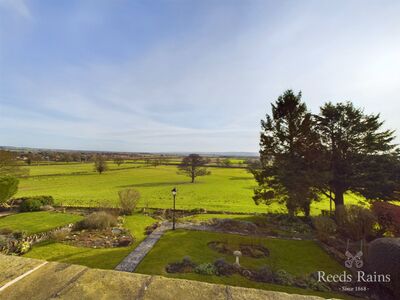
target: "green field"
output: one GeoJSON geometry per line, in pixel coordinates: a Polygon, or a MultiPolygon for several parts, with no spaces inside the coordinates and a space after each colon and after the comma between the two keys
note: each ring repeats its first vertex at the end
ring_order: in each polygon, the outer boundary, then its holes
{"type": "MultiPolygon", "coordinates": [[[[173,166],[146,167],[132,164],[123,164],[118,168],[115,164],[109,163],[110,170],[100,175],[93,171],[93,164],[89,163],[81,164],[71,164],[29,166],[31,177],[21,179],[19,190],[16,197],[40,195],[53,195],[57,204],[72,206],[101,206],[105,204],[117,205],[118,200],[117,191],[126,188],[136,188],[142,195],[139,206],[145,206],[161,208],[170,208],[172,204],[170,190],[174,187],[178,187],[178,192],[176,204],[177,209],[189,209],[202,208],[214,211],[245,212],[286,212],[285,206],[274,204],[270,206],[260,205],[255,205],[252,199],[253,189],[256,185],[252,176],[243,169],[233,168],[210,168],[212,175],[198,178],[192,185],[188,177],[177,174],[177,168],[173,166]]],[[[319,214],[321,209],[329,209],[329,201],[326,199],[320,202],[313,203],[311,213],[319,214]]],[[[346,203],[358,203],[360,197],[350,194],[346,196],[346,203]]]]}
{"type": "Polygon", "coordinates": [[[33,212],[29,213],[21,213],[0,218],[0,229],[9,229],[15,231],[23,231],[29,234],[32,234],[46,231],[72,223],[74,223],[82,219],[82,217],[78,215],[74,214],[59,213],[51,212],[33,212]]]}
{"type": "Polygon", "coordinates": [[[240,257],[241,265],[250,268],[259,268],[264,265],[279,269],[283,269],[293,275],[297,276],[308,275],[313,272],[320,270],[332,273],[339,273],[343,271],[343,267],[326,253],[313,241],[305,241],[259,238],[255,238],[237,235],[197,231],[176,230],[165,233],[155,246],[140,264],[135,272],[146,274],[160,275],[170,277],[180,278],[232,285],[282,291],[301,294],[313,294],[328,297],[342,297],[337,294],[323,293],[298,288],[279,285],[254,282],[247,279],[239,275],[229,276],[202,275],[194,273],[167,273],[165,267],[170,263],[182,260],[186,256],[190,256],[194,262],[199,263],[213,262],[219,258],[224,258],[233,264],[235,258],[231,255],[225,255],[217,252],[209,248],[206,244],[212,241],[223,241],[235,246],[240,243],[249,244],[262,244],[270,250],[270,257],[258,259],[247,257],[240,257]]]}
{"type": "Polygon", "coordinates": [[[27,257],[41,259],[51,261],[55,261],[83,265],[94,268],[109,269],[113,269],[146,237],[144,228],[156,222],[153,218],[140,214],[134,214],[134,215],[124,217],[124,227],[129,230],[132,235],[135,239],[133,243],[128,247],[97,249],[71,246],[61,243],[50,241],[45,241],[34,246],[28,253],[23,256],[27,257]]]}

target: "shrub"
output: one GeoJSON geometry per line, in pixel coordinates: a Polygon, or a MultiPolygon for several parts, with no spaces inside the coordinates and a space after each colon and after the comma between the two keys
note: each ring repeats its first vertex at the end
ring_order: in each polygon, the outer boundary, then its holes
{"type": "Polygon", "coordinates": [[[69,230],[65,229],[58,229],[60,230],[56,230],[51,233],[51,238],[56,241],[64,241],[67,236],[69,232],[69,230]]]}
{"type": "Polygon", "coordinates": [[[39,211],[42,205],[40,201],[36,199],[27,199],[26,201],[22,202],[22,203],[19,208],[21,212],[26,212],[39,211]]]}
{"type": "Polygon", "coordinates": [[[294,277],[283,269],[279,269],[281,270],[276,271],[273,276],[276,283],[284,285],[293,285],[294,281],[294,277]]]}
{"type": "Polygon", "coordinates": [[[224,275],[228,276],[233,274],[237,272],[237,268],[232,264],[226,262],[224,258],[219,258],[214,262],[214,266],[215,266],[217,272],[215,273],[218,275],[224,275]]]}
{"type": "Polygon", "coordinates": [[[19,244],[19,248],[18,250],[19,254],[23,254],[28,252],[30,249],[31,248],[31,244],[29,242],[25,241],[19,244]]]}
{"type": "Polygon", "coordinates": [[[372,204],[372,210],[377,219],[378,222],[383,232],[390,232],[396,235],[400,235],[400,206],[395,205],[385,202],[379,202],[377,201],[372,204]]]}
{"type": "Polygon", "coordinates": [[[360,240],[373,235],[374,229],[374,225],[376,222],[376,218],[369,209],[356,205],[352,205],[348,206],[344,206],[337,209],[337,223],[341,234],[350,238],[353,240],[360,240]]]}
{"type": "Polygon", "coordinates": [[[6,175],[8,176],[4,176],[0,177],[0,204],[6,202],[16,193],[18,189],[18,185],[19,181],[16,177],[10,176],[6,175]]]}
{"type": "Polygon", "coordinates": [[[330,217],[324,216],[318,216],[314,218],[313,219],[313,224],[315,228],[317,231],[318,237],[322,240],[324,240],[335,233],[337,229],[337,226],[334,220],[333,221],[330,217]]]}
{"type": "Polygon", "coordinates": [[[43,206],[48,205],[52,205],[54,204],[54,200],[52,196],[46,196],[42,195],[42,196],[33,197],[31,198],[36,199],[40,201],[43,206]]]}
{"type": "Polygon", "coordinates": [[[77,223],[75,229],[105,229],[117,225],[117,219],[116,217],[105,212],[101,211],[102,212],[96,212],[92,213],[86,217],[86,218],[81,221],[77,223]]]}
{"type": "Polygon", "coordinates": [[[183,262],[177,262],[168,264],[166,268],[166,271],[169,273],[189,273],[193,271],[196,267],[197,265],[193,262],[189,256],[185,256],[182,261],[183,262]]]}
{"type": "Polygon", "coordinates": [[[43,195],[41,196],[25,197],[17,199],[16,200],[20,202],[21,202],[19,209],[23,212],[34,211],[38,211],[40,210],[42,206],[50,206],[54,204],[54,200],[52,196],[45,196],[43,195]]]}
{"type": "Polygon", "coordinates": [[[262,266],[258,271],[253,271],[252,274],[253,275],[251,279],[255,281],[264,282],[272,282],[273,280],[273,273],[271,269],[266,266],[262,266]]]}
{"type": "Polygon", "coordinates": [[[205,263],[198,265],[194,270],[194,272],[199,274],[206,275],[212,275],[216,274],[217,270],[215,266],[213,264],[209,263],[205,263]]]}
{"type": "Polygon", "coordinates": [[[131,215],[136,207],[138,202],[140,198],[140,194],[137,190],[133,189],[125,189],[118,192],[121,210],[123,214],[126,214],[131,215]]]}

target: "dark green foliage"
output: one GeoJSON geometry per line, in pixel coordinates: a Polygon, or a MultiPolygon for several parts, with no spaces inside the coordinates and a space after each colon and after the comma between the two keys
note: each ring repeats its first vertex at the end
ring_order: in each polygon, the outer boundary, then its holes
{"type": "Polygon", "coordinates": [[[204,158],[197,154],[191,154],[188,156],[183,158],[182,161],[178,167],[179,173],[185,174],[191,178],[191,183],[194,183],[196,177],[200,176],[211,175],[211,171],[210,173],[205,166],[209,161],[209,160],[204,158]]]}
{"type": "Polygon", "coordinates": [[[235,273],[237,273],[237,269],[234,265],[227,262],[226,262],[224,258],[218,258],[214,263],[214,265],[216,269],[216,274],[220,276],[229,276],[235,273]]]}
{"type": "Polygon", "coordinates": [[[400,200],[400,152],[397,146],[392,143],[395,137],[394,131],[382,129],[383,122],[378,114],[374,115],[365,114],[361,109],[355,108],[351,102],[333,104],[329,102],[322,106],[319,115],[313,116],[308,112],[305,104],[301,102],[301,94],[295,95],[289,89],[272,106],[272,114],[267,116],[262,122],[262,130],[260,144],[261,169],[252,171],[259,185],[255,192],[254,199],[256,203],[264,203],[269,204],[274,201],[285,203],[290,214],[294,214],[296,210],[301,209],[308,216],[310,202],[318,199],[317,195],[321,192],[329,197],[332,191],[336,210],[344,204],[344,192],[351,191],[368,199],[393,200],[400,200]]]}
{"type": "Polygon", "coordinates": [[[318,181],[318,177],[314,169],[318,155],[321,150],[317,134],[313,129],[314,121],[305,104],[301,102],[301,93],[295,95],[291,90],[287,90],[272,106],[272,114],[266,116],[266,120],[261,121],[262,130],[260,144],[260,148],[261,170],[251,170],[260,186],[255,190],[254,200],[257,204],[261,203],[270,204],[275,201],[281,203],[285,203],[290,215],[294,215],[296,210],[301,210],[308,216],[311,201],[317,199],[317,194],[313,186],[318,181]]]}
{"type": "Polygon", "coordinates": [[[195,267],[194,272],[199,274],[206,275],[212,275],[216,274],[217,270],[216,268],[213,264],[209,263],[204,263],[195,267]]]}
{"type": "Polygon", "coordinates": [[[322,107],[318,120],[317,128],[324,148],[324,157],[325,163],[322,164],[329,176],[321,189],[326,195],[330,189],[335,195],[334,200],[337,207],[344,204],[343,197],[344,193],[349,190],[360,194],[369,199],[379,199],[388,200],[399,199],[399,195],[396,196],[395,191],[399,189],[400,175],[400,167],[399,152],[397,148],[392,142],[395,138],[394,131],[382,130],[383,121],[381,121],[379,115],[367,115],[360,109],[355,108],[351,102],[333,104],[329,102],[322,107]]]}
{"type": "Polygon", "coordinates": [[[28,199],[21,204],[19,208],[20,211],[23,212],[28,212],[39,211],[42,205],[42,204],[40,201],[40,200],[32,198],[33,199],[28,199]]]}
{"type": "Polygon", "coordinates": [[[15,195],[18,189],[19,180],[15,177],[6,175],[7,176],[4,176],[0,177],[0,204],[3,203],[7,202],[13,195],[15,195]]]}
{"type": "Polygon", "coordinates": [[[166,271],[169,273],[189,273],[194,271],[197,266],[197,264],[193,262],[189,256],[185,256],[181,262],[177,262],[171,263],[166,266],[166,271]]]}
{"type": "Polygon", "coordinates": [[[54,200],[52,196],[49,196],[44,195],[40,196],[26,197],[15,199],[15,201],[20,201],[21,203],[19,209],[21,212],[38,211],[40,210],[42,206],[50,206],[54,204],[54,200]]]}

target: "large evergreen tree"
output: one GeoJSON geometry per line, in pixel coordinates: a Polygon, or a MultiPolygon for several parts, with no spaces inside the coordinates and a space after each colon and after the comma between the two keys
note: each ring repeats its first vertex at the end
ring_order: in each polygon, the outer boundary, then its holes
{"type": "Polygon", "coordinates": [[[367,115],[360,109],[355,108],[351,102],[333,104],[329,102],[323,106],[318,117],[318,129],[324,148],[325,163],[320,167],[325,169],[330,176],[321,189],[326,195],[331,190],[334,194],[335,209],[344,204],[344,192],[351,191],[358,193],[369,199],[393,200],[398,198],[400,175],[399,152],[397,147],[392,143],[395,137],[394,131],[382,130],[383,123],[380,119],[379,114],[373,115],[367,115]]]}
{"type": "Polygon", "coordinates": [[[301,93],[295,95],[290,89],[281,95],[272,106],[272,115],[266,115],[266,120],[261,121],[262,129],[260,143],[260,152],[261,168],[253,173],[259,185],[255,190],[255,194],[253,198],[257,204],[261,203],[270,204],[275,201],[286,204],[289,214],[293,215],[298,208],[303,211],[305,215],[309,215],[311,201],[317,198],[316,190],[314,187],[315,183],[319,182],[318,173],[314,168],[321,152],[321,145],[319,142],[318,136],[313,128],[314,122],[312,116],[307,110],[305,103],[301,102],[301,93]]]}

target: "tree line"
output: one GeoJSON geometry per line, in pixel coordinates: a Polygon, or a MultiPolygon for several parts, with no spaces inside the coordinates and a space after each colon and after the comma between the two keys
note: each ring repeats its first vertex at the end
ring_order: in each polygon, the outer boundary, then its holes
{"type": "Polygon", "coordinates": [[[399,200],[400,194],[400,170],[399,149],[394,142],[395,135],[393,130],[384,130],[382,121],[379,114],[367,114],[361,109],[356,107],[350,102],[333,103],[329,102],[320,107],[319,114],[312,114],[302,100],[302,93],[295,94],[292,90],[287,90],[271,105],[272,111],[261,123],[260,146],[260,164],[255,166],[251,170],[258,184],[253,199],[257,204],[261,203],[270,204],[274,202],[284,203],[288,210],[289,214],[294,215],[298,211],[302,211],[307,217],[310,212],[310,203],[320,200],[322,195],[330,198],[334,201],[336,210],[344,204],[344,194],[349,191],[363,196],[369,200],[399,200]]]}

